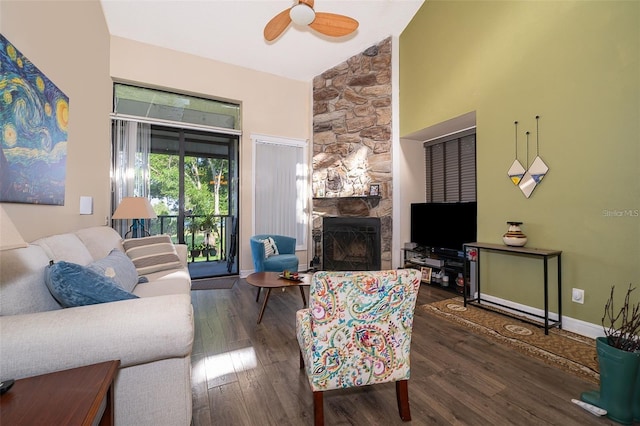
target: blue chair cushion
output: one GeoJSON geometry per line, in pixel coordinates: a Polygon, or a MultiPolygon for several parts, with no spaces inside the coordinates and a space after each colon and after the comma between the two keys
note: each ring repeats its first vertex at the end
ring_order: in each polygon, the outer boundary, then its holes
{"type": "Polygon", "coordinates": [[[114,280],[87,267],[65,261],[61,261],[46,267],[45,274],[45,283],[56,300],[65,308],[110,302],[129,299],[134,299],[139,297],[120,288],[114,280]]]}
{"type": "Polygon", "coordinates": [[[278,255],[272,256],[264,260],[264,271],[273,272],[281,272],[285,270],[295,271],[299,270],[298,269],[299,260],[295,254],[282,254],[278,255]]]}

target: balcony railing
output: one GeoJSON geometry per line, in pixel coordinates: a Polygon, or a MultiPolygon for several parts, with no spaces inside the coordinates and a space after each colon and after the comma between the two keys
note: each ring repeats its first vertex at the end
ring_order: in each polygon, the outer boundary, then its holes
{"type": "Polygon", "coordinates": [[[208,216],[202,215],[194,215],[186,216],[184,230],[180,233],[178,229],[178,215],[158,215],[157,219],[147,221],[152,234],[169,234],[174,243],[188,244],[190,250],[189,257],[191,261],[201,261],[226,260],[232,232],[232,215],[213,215],[212,218],[213,225],[211,229],[203,229],[199,226],[191,226],[193,222],[200,223],[208,216]],[[199,255],[195,255],[195,247],[206,251],[199,255]],[[179,239],[181,234],[184,236],[182,241],[179,239]],[[215,249],[216,254],[213,254],[211,249],[215,249]]]}

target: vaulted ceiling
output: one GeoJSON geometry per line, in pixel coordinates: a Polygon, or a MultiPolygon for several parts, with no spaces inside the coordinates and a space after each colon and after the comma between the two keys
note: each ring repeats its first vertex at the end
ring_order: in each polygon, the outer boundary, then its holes
{"type": "Polygon", "coordinates": [[[359,26],[355,33],[338,38],[324,36],[306,27],[301,27],[291,24],[280,37],[269,43],[263,38],[263,30],[268,21],[278,13],[296,4],[294,0],[101,0],[107,24],[111,35],[204,57],[297,80],[306,81],[390,36],[399,36],[425,0],[315,0],[315,12],[330,12],[349,16],[359,21],[359,26]]]}

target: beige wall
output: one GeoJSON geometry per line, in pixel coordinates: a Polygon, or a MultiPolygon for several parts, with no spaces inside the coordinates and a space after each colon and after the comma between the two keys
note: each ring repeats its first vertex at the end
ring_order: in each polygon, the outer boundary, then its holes
{"type": "MultiPolygon", "coordinates": [[[[311,83],[292,80],[162,48],[152,46],[113,36],[111,43],[111,74],[114,80],[137,83],[148,86],[208,97],[225,99],[241,103],[243,135],[240,142],[240,226],[239,240],[241,271],[253,270],[249,241],[252,232],[252,147],[250,137],[252,133],[301,139],[310,139],[311,105],[311,83]]],[[[301,268],[308,264],[307,252],[298,252],[301,268]]]]}
{"type": "Polygon", "coordinates": [[[103,224],[110,208],[109,194],[109,164],[110,158],[109,113],[111,106],[111,83],[109,75],[109,35],[99,2],[92,0],[79,2],[41,1],[13,1],[1,0],[0,5],[0,30],[7,39],[69,97],[69,117],[66,186],[64,206],[53,206],[18,204],[2,204],[26,240],[30,241],[42,236],[63,232],[82,227],[103,224]],[[94,215],[79,216],[79,196],[92,196],[94,203],[94,215]]]}
{"type": "MultiPolygon", "coordinates": [[[[400,91],[401,137],[473,110],[477,116],[478,240],[500,244],[508,220],[520,220],[529,239],[528,246],[563,250],[563,313],[569,317],[599,325],[611,284],[615,286],[620,300],[629,283],[640,284],[640,180],[638,176],[640,157],[638,138],[640,125],[640,2],[549,2],[427,1],[400,38],[400,91]],[[520,142],[524,141],[524,130],[532,131],[529,159],[535,158],[535,115],[540,115],[540,154],[551,170],[528,200],[507,177],[507,171],[514,158],[514,120],[520,121],[520,142]],[[585,305],[571,303],[571,287],[585,289],[585,305]],[[615,210],[629,213],[621,216],[609,216],[602,212],[615,210]]],[[[486,291],[498,297],[541,309],[541,264],[532,260],[490,255],[483,279],[486,291]]],[[[635,291],[635,300],[640,300],[640,290],[635,291]]]]}
{"type": "MultiPolygon", "coordinates": [[[[401,139],[399,143],[399,152],[396,154],[399,158],[399,170],[398,182],[402,182],[400,189],[400,208],[396,210],[398,216],[394,219],[400,223],[400,235],[399,239],[400,243],[400,248],[404,248],[404,242],[411,242],[410,233],[410,207],[411,203],[425,202],[425,194],[426,170],[424,166],[424,149],[422,144],[413,140],[401,139]]],[[[401,258],[399,265],[403,264],[404,258],[401,258]]]]}
{"type": "MultiPolygon", "coordinates": [[[[253,269],[248,241],[252,231],[252,169],[251,133],[256,133],[310,140],[311,118],[311,82],[300,82],[118,38],[110,39],[99,1],[68,2],[56,1],[13,1],[1,0],[0,5],[1,32],[70,98],[70,116],[65,206],[38,206],[22,204],[3,204],[26,240],[88,226],[103,224],[110,213],[109,180],[110,146],[110,118],[113,79],[208,97],[227,99],[241,103],[243,132],[240,149],[240,193],[240,270],[253,269]],[[94,198],[94,215],[79,216],[79,198],[83,194],[94,198]]],[[[308,263],[307,252],[299,252],[301,268],[308,263]]]]}

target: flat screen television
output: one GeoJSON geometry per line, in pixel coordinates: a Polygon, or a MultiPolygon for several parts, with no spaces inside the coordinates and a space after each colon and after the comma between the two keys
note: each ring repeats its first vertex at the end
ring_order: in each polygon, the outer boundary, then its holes
{"type": "Polygon", "coordinates": [[[461,251],[464,243],[476,241],[477,227],[477,202],[460,202],[458,203],[411,203],[411,241],[419,246],[431,249],[433,251],[461,251]]]}

